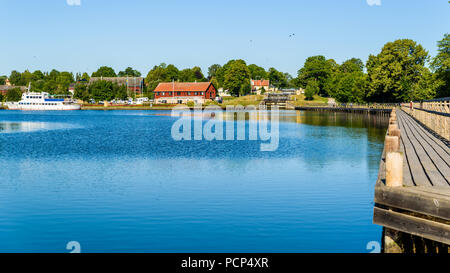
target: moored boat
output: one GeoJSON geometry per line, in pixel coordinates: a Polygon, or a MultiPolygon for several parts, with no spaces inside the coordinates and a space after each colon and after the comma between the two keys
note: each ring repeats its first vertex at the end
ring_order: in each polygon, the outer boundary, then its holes
{"type": "Polygon", "coordinates": [[[18,102],[7,102],[5,105],[11,110],[81,110],[81,105],[77,104],[71,99],[55,98],[49,95],[49,93],[43,92],[27,92],[22,94],[22,99],[18,102]]]}

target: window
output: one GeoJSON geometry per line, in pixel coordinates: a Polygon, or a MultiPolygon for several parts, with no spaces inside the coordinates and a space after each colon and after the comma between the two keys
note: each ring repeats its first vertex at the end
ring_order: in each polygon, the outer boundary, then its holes
{"type": "Polygon", "coordinates": [[[181,94],[181,92],[177,92],[177,95],[180,96],[181,94]]]}
{"type": "Polygon", "coordinates": [[[188,92],[189,97],[191,94],[191,92],[188,92]]]}

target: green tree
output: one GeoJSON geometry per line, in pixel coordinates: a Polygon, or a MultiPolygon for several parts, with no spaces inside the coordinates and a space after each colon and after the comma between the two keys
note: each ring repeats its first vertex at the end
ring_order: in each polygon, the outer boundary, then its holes
{"type": "Polygon", "coordinates": [[[365,97],[367,86],[367,76],[363,71],[364,67],[363,63],[360,59],[352,58],[345,61],[340,65],[332,65],[331,73],[326,82],[324,88],[327,94],[333,97],[340,102],[354,102],[361,103],[365,101],[365,97]]]}
{"type": "Polygon", "coordinates": [[[118,74],[119,77],[125,77],[127,76],[132,77],[140,77],[141,75],[142,74],[138,71],[133,69],[134,68],[128,67],[123,71],[120,71],[118,74]]]}
{"type": "Polygon", "coordinates": [[[327,60],[324,56],[318,55],[320,56],[313,56],[307,58],[304,65],[298,72],[298,77],[297,84],[304,88],[310,81],[312,79],[316,80],[319,87],[319,94],[324,95],[328,95],[325,89],[327,82],[333,73],[333,70],[337,70],[337,66],[334,60],[327,60]]]}
{"type": "Polygon", "coordinates": [[[337,81],[334,87],[332,95],[337,101],[346,103],[349,102],[356,103],[360,103],[364,102],[365,96],[365,91],[367,87],[367,76],[362,72],[358,71],[354,71],[349,73],[337,73],[336,77],[337,81]]]}
{"type": "Polygon", "coordinates": [[[97,71],[92,73],[92,77],[115,77],[117,76],[113,68],[105,66],[101,66],[97,71]]]}
{"type": "Polygon", "coordinates": [[[436,88],[436,97],[450,97],[450,35],[448,34],[444,34],[444,38],[437,43],[438,47],[437,54],[433,59],[431,63],[431,67],[434,73],[434,79],[437,85],[436,88]]]}
{"type": "Polygon", "coordinates": [[[216,77],[217,72],[221,67],[222,66],[218,64],[215,64],[211,65],[208,69],[208,79],[210,80],[214,77],[216,77]]]}
{"type": "Polygon", "coordinates": [[[15,70],[13,70],[10,75],[9,78],[9,82],[10,80],[11,85],[20,86],[18,85],[23,85],[22,78],[22,77],[21,73],[15,70]]]}
{"type": "Polygon", "coordinates": [[[67,94],[69,85],[74,82],[74,78],[73,73],[67,72],[61,72],[56,78],[57,89],[56,92],[62,94],[67,94]]]}
{"type": "Polygon", "coordinates": [[[125,100],[128,98],[128,90],[126,86],[125,85],[121,85],[115,84],[113,86],[113,90],[114,96],[116,99],[125,100]]]}
{"type": "Polygon", "coordinates": [[[361,72],[363,72],[364,66],[364,64],[361,59],[356,58],[352,58],[350,59],[345,61],[339,66],[339,70],[344,73],[361,72]]]}
{"type": "Polygon", "coordinates": [[[89,93],[88,87],[87,85],[82,83],[79,83],[75,85],[74,96],[74,98],[79,99],[86,102],[90,100],[91,97],[89,93]]]}
{"type": "Polygon", "coordinates": [[[5,85],[6,83],[7,76],[0,76],[0,85],[5,85]]]}
{"type": "Polygon", "coordinates": [[[403,39],[386,43],[378,55],[370,55],[366,65],[370,82],[368,94],[369,101],[388,102],[395,102],[408,101],[415,98],[420,99],[424,99],[427,97],[419,98],[412,92],[417,89],[426,75],[427,70],[424,66],[428,58],[428,53],[421,45],[410,39],[403,39]]]}
{"type": "Polygon", "coordinates": [[[12,88],[7,91],[6,96],[6,100],[12,102],[16,102],[20,100],[21,100],[22,93],[21,89],[17,87],[18,88],[12,88]]]}
{"type": "Polygon", "coordinates": [[[45,78],[47,80],[52,80],[56,81],[56,79],[59,75],[61,73],[57,70],[53,69],[45,78]]]}
{"type": "Polygon", "coordinates": [[[89,82],[90,78],[89,74],[86,72],[84,72],[81,77],[80,80],[82,81],[89,82]]]}
{"type": "Polygon", "coordinates": [[[39,70],[37,70],[33,72],[34,79],[35,81],[40,80],[44,80],[45,76],[44,73],[43,73],[39,70]]]}
{"type": "Polygon", "coordinates": [[[255,64],[251,64],[247,66],[250,72],[250,75],[251,79],[258,80],[263,80],[263,79],[267,80],[268,78],[268,74],[265,70],[265,69],[255,64]]]}
{"type": "Polygon", "coordinates": [[[310,79],[307,83],[305,90],[305,99],[308,100],[313,100],[314,96],[314,95],[318,94],[320,90],[319,86],[318,81],[314,79],[310,79]]]}
{"type": "Polygon", "coordinates": [[[147,84],[148,90],[149,92],[153,91],[160,82],[167,82],[179,80],[181,76],[180,75],[181,73],[174,65],[170,64],[168,66],[164,63],[162,63],[158,66],[154,66],[148,73],[145,79],[145,83],[147,84]]]}
{"type": "Polygon", "coordinates": [[[250,81],[247,81],[243,82],[240,88],[239,93],[240,96],[244,96],[250,94],[251,90],[251,86],[250,81]]]}
{"type": "Polygon", "coordinates": [[[196,66],[191,69],[194,77],[194,81],[198,81],[202,82],[207,81],[207,80],[202,72],[201,68],[197,66],[196,66]]]}
{"type": "Polygon", "coordinates": [[[178,80],[180,76],[179,75],[180,71],[179,70],[175,65],[171,64],[170,64],[165,68],[163,80],[168,82],[169,81],[176,81],[178,80]]]}
{"type": "Polygon", "coordinates": [[[187,68],[180,71],[179,76],[179,80],[183,82],[193,82],[195,81],[200,82],[208,80],[204,77],[200,67],[197,66],[192,68],[187,68]]]}
{"type": "Polygon", "coordinates": [[[286,77],[286,74],[279,71],[272,67],[268,69],[268,77],[271,85],[272,85],[280,89],[285,88],[288,86],[288,81],[286,77]]]}
{"type": "Polygon", "coordinates": [[[226,69],[224,72],[224,85],[223,83],[224,88],[229,90],[230,94],[234,96],[238,96],[242,94],[250,91],[247,87],[250,83],[250,73],[245,61],[241,60],[231,60],[225,65],[226,69]]]}
{"type": "Polygon", "coordinates": [[[216,89],[218,88],[219,84],[216,78],[217,77],[212,77],[210,80],[210,81],[214,86],[216,89]]]}
{"type": "Polygon", "coordinates": [[[101,81],[96,81],[89,85],[89,94],[90,92],[92,98],[97,102],[106,100],[108,101],[113,100],[115,96],[113,88],[113,83],[108,81],[100,80],[101,81]]]}

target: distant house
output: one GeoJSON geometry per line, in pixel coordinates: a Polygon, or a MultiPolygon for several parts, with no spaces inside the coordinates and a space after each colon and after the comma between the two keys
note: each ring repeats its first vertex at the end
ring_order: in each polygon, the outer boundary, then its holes
{"type": "Polygon", "coordinates": [[[73,83],[69,85],[68,91],[73,95],[74,95],[75,87],[75,83],[73,83]]]}
{"type": "Polygon", "coordinates": [[[165,82],[158,84],[154,91],[155,97],[155,103],[162,103],[177,104],[186,103],[190,101],[197,103],[203,103],[207,100],[216,98],[216,89],[211,82],[165,82]]]}
{"type": "MultiPolygon", "coordinates": [[[[15,86],[8,84],[10,85],[0,85],[0,93],[5,96],[8,91],[9,90],[15,88],[20,88],[22,92],[24,92],[28,89],[27,88],[26,86],[15,86]]],[[[8,82],[9,84],[9,81],[8,82]]]]}
{"type": "Polygon", "coordinates": [[[94,82],[102,80],[111,82],[116,83],[119,85],[126,85],[129,91],[136,92],[136,93],[141,94],[144,86],[144,78],[142,77],[91,77],[88,84],[92,84],[94,82]]]}
{"type": "Polygon", "coordinates": [[[264,88],[265,91],[268,91],[269,89],[270,84],[269,80],[251,80],[251,87],[252,93],[255,93],[259,95],[261,94],[261,90],[264,88]]]}

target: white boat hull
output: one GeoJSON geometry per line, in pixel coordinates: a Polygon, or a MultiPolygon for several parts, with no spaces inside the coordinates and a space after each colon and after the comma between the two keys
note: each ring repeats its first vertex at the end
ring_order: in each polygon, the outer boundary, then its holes
{"type": "Polygon", "coordinates": [[[5,105],[11,110],[39,111],[47,111],[54,110],[58,111],[67,110],[81,110],[81,105],[77,104],[70,100],[60,99],[56,99],[52,97],[46,92],[27,92],[22,94],[22,99],[18,102],[7,102],[5,105]]]}
{"type": "Polygon", "coordinates": [[[35,111],[49,111],[53,110],[57,111],[68,110],[80,110],[81,106],[78,104],[72,104],[46,105],[20,105],[16,103],[13,104],[11,103],[5,105],[10,109],[8,110],[14,110],[35,111]]]}

